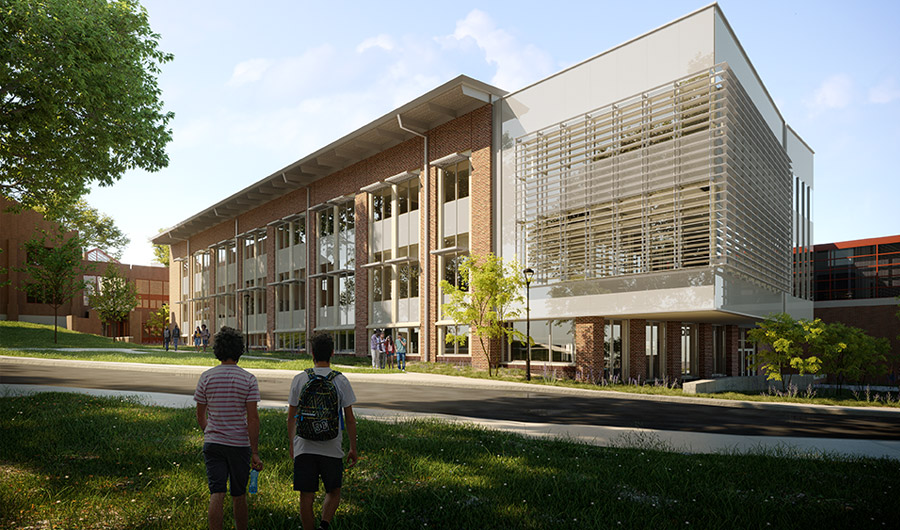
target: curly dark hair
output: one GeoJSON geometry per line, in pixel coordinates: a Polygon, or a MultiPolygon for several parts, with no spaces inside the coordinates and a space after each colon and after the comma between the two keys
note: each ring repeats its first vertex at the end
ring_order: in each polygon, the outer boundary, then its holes
{"type": "Polygon", "coordinates": [[[334,344],[332,336],[326,333],[319,333],[312,337],[311,341],[312,353],[314,361],[318,362],[325,361],[329,361],[334,351],[334,344]]]}
{"type": "Polygon", "coordinates": [[[213,350],[215,357],[221,361],[231,360],[238,361],[244,351],[244,343],[242,333],[238,330],[224,325],[214,336],[214,341],[213,350]]]}

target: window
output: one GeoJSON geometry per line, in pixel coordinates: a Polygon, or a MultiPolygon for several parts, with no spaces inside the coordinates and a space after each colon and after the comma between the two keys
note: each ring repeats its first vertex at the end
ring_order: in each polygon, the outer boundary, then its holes
{"type": "Polygon", "coordinates": [[[626,326],[625,321],[617,320],[607,320],[604,329],[606,375],[607,379],[620,380],[623,376],[622,368],[624,347],[623,346],[626,335],[626,326]]]}
{"type": "Polygon", "coordinates": [[[299,281],[290,284],[290,288],[292,292],[293,310],[306,310],[305,277],[305,269],[298,269],[293,271],[293,277],[299,281]]]}
{"type": "Polygon", "coordinates": [[[355,206],[353,202],[347,202],[338,207],[339,223],[339,230],[343,232],[354,229],[355,223],[355,206]]]}
{"type": "Polygon", "coordinates": [[[392,192],[391,187],[386,187],[376,191],[372,194],[374,222],[390,218],[392,214],[391,202],[392,200],[392,192]]]}
{"type": "Polygon", "coordinates": [[[398,185],[397,189],[398,197],[398,212],[400,215],[413,211],[418,210],[419,206],[419,182],[417,178],[412,178],[398,185]]]}
{"type": "Polygon", "coordinates": [[[443,202],[449,202],[467,197],[469,196],[469,159],[460,162],[443,168],[443,202]]]}
{"type": "Polygon", "coordinates": [[[305,217],[302,217],[296,221],[292,225],[292,237],[294,245],[300,245],[306,243],[306,232],[305,217]]]}
{"type": "Polygon", "coordinates": [[[726,340],[725,327],[720,325],[715,325],[713,328],[713,359],[714,363],[713,368],[713,375],[725,375],[727,370],[726,363],[726,340]]]}
{"type": "Polygon", "coordinates": [[[663,378],[664,374],[665,363],[664,359],[665,349],[665,324],[660,322],[651,322],[646,324],[645,345],[645,352],[647,359],[647,366],[645,375],[647,379],[654,379],[663,378]]]}
{"type": "Polygon", "coordinates": [[[756,345],[749,339],[748,334],[749,329],[745,328],[739,328],[738,344],[741,366],[741,375],[744,376],[756,375],[756,371],[753,367],[756,361],[756,345]]]}
{"type": "MultiPolygon", "coordinates": [[[[525,321],[518,321],[508,324],[524,335],[529,331],[533,342],[531,349],[531,360],[539,362],[574,362],[575,342],[575,320],[531,320],[530,325],[525,321]]],[[[507,361],[525,361],[528,355],[527,342],[523,340],[514,340],[510,345],[503,341],[504,357],[507,361]]]]}
{"type": "Polygon", "coordinates": [[[327,208],[327,209],[320,211],[318,215],[319,219],[319,236],[326,236],[334,234],[334,212],[333,208],[327,208]]]}
{"type": "Polygon", "coordinates": [[[698,370],[697,366],[698,360],[697,352],[698,344],[697,340],[698,332],[697,326],[693,324],[686,324],[681,326],[681,372],[682,376],[698,376],[698,370]]]}
{"type": "Polygon", "coordinates": [[[462,325],[441,326],[441,336],[443,347],[443,355],[469,355],[469,330],[468,326],[462,325]],[[461,342],[453,341],[448,344],[447,339],[448,333],[458,337],[462,337],[461,342]]]}

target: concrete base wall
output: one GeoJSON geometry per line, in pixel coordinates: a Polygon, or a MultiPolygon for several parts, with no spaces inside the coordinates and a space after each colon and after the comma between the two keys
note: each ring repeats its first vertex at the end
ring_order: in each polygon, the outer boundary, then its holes
{"type": "MultiPolygon", "coordinates": [[[[687,394],[730,392],[766,392],[770,386],[781,391],[782,381],[767,380],[765,376],[755,376],[727,377],[712,379],[704,379],[683,383],[683,392],[687,394]]],[[[808,386],[824,380],[824,376],[802,375],[792,375],[790,381],[790,385],[797,387],[800,391],[805,390],[808,386]]]]}

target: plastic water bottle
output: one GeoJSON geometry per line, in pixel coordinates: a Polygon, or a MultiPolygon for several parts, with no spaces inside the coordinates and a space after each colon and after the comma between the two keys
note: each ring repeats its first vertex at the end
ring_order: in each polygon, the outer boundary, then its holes
{"type": "Polygon", "coordinates": [[[253,494],[257,494],[258,490],[258,478],[259,472],[255,469],[251,469],[250,477],[248,489],[248,493],[253,494]]]}

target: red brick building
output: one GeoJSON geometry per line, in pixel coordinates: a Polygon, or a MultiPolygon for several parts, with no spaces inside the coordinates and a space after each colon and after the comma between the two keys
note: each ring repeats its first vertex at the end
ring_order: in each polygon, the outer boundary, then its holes
{"type": "MultiPolygon", "coordinates": [[[[25,242],[39,235],[41,230],[51,233],[58,229],[58,225],[44,219],[41,214],[32,210],[26,210],[16,213],[8,211],[12,203],[0,198],[0,270],[0,316],[0,320],[22,321],[53,325],[53,309],[48,305],[29,299],[22,286],[26,279],[25,274],[16,270],[23,266],[26,258],[23,250],[25,242]]],[[[110,258],[104,252],[95,249],[86,252],[82,267],[85,271],[84,280],[93,282],[105,272],[108,262],[119,268],[121,275],[136,284],[140,304],[132,313],[128,320],[109,333],[118,336],[130,336],[134,342],[155,342],[160,339],[148,336],[144,327],[150,314],[168,302],[169,273],[166,267],[121,264],[110,258]]],[[[88,307],[86,294],[80,293],[73,297],[70,302],[59,308],[58,325],[73,330],[101,335],[103,328],[97,314],[88,307]]]]}

